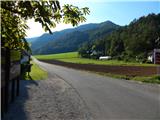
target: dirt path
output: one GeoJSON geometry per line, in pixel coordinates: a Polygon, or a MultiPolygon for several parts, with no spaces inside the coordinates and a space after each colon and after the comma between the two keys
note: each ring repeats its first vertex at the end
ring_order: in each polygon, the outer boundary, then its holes
{"type": "Polygon", "coordinates": [[[37,81],[29,80],[31,81],[21,81],[21,91],[20,96],[16,99],[14,103],[10,105],[10,108],[4,119],[5,120],[65,120],[86,120],[90,119],[87,109],[79,95],[78,95],[74,89],[61,79],[55,75],[50,75],[49,79],[45,80],[37,81]]]}

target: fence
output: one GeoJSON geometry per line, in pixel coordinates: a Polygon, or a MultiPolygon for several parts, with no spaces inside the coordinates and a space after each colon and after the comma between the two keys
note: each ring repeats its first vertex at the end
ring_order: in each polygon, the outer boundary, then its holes
{"type": "Polygon", "coordinates": [[[15,97],[19,95],[19,86],[21,70],[21,66],[20,62],[21,58],[21,52],[17,50],[10,50],[5,48],[1,48],[1,116],[3,117],[6,112],[7,112],[9,103],[13,102],[15,98],[15,97]]]}

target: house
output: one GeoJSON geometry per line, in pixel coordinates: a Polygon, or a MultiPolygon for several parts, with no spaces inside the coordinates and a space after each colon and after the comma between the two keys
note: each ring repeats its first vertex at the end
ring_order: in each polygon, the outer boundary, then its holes
{"type": "Polygon", "coordinates": [[[153,54],[154,65],[155,64],[160,64],[160,49],[154,49],[153,54]]]}

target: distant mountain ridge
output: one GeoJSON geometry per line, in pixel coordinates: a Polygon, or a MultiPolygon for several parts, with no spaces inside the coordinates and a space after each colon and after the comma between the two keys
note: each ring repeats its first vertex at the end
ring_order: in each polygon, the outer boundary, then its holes
{"type": "Polygon", "coordinates": [[[98,23],[91,23],[79,26],[75,28],[66,29],[61,31],[53,32],[53,34],[46,33],[38,37],[32,39],[32,38],[27,39],[27,41],[31,43],[31,47],[33,55],[34,54],[51,54],[56,53],[69,52],[78,50],[79,46],[83,44],[84,42],[93,41],[98,38],[100,38],[107,34],[109,34],[110,33],[121,26],[117,25],[110,21],[104,21],[106,22],[98,23]]]}
{"type": "Polygon", "coordinates": [[[31,38],[26,38],[26,40],[30,43],[31,43],[37,40],[37,38],[40,38],[38,37],[33,37],[31,38]]]}

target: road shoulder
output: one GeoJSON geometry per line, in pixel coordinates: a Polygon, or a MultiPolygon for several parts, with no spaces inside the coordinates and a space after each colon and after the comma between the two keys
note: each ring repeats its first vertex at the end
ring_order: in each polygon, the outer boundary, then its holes
{"type": "Polygon", "coordinates": [[[35,81],[31,80],[24,81],[23,79],[21,82],[21,91],[20,96],[16,99],[14,103],[10,105],[10,107],[9,111],[4,118],[4,120],[51,120],[55,119],[76,120],[87,120],[92,118],[89,116],[89,112],[83,101],[74,89],[68,84],[63,80],[55,75],[49,75],[49,78],[46,80],[35,81]]]}

